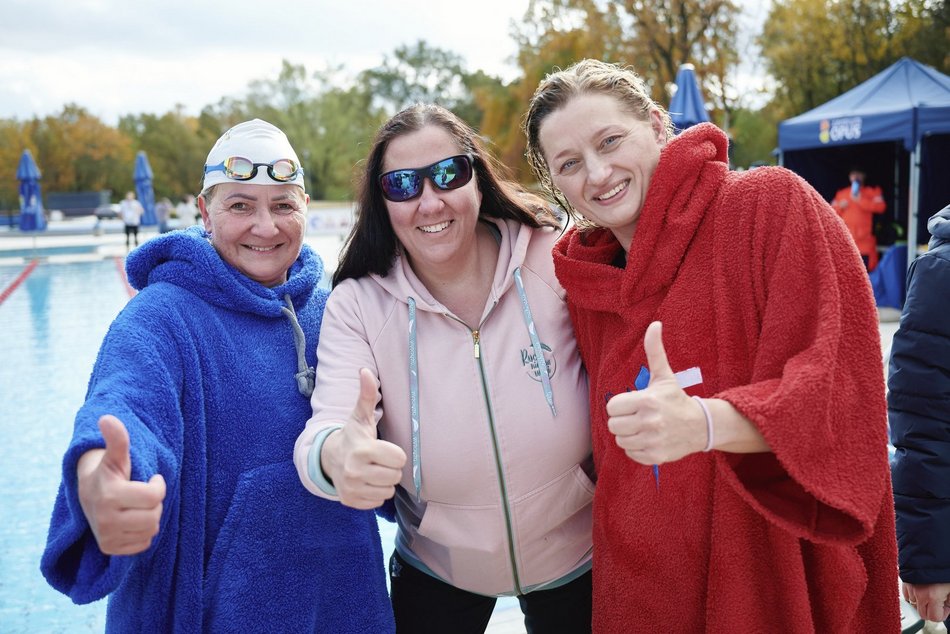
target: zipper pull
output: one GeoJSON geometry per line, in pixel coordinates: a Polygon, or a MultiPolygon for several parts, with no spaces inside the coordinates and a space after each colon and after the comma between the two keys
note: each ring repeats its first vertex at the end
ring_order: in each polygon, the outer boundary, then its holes
{"type": "Polygon", "coordinates": [[[476,359],[480,358],[479,335],[478,330],[473,330],[472,333],[474,344],[474,356],[476,359]]]}

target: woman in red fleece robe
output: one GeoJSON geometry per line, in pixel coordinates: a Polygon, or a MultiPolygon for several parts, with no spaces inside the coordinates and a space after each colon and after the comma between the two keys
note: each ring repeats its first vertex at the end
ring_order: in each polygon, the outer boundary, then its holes
{"type": "Polygon", "coordinates": [[[726,135],[712,124],[698,124],[674,138],[668,114],[650,98],[638,75],[627,69],[589,59],[545,78],[535,93],[525,122],[529,158],[542,181],[578,224],[556,246],[555,270],[567,293],[581,353],[590,375],[594,454],[598,478],[594,507],[594,632],[647,632],[671,623],[682,632],[898,632],[900,628],[894,513],[886,447],[886,410],[881,351],[873,296],[862,261],[846,228],[827,203],[805,181],[783,168],[762,168],[742,173],[728,171],[726,135]]]}

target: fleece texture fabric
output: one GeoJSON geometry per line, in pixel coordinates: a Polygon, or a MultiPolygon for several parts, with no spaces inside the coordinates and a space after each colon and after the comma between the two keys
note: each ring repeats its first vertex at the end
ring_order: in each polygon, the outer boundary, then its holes
{"type": "Polygon", "coordinates": [[[310,414],[309,399],[297,390],[297,357],[291,320],[280,310],[288,296],[307,340],[306,360],[312,367],[327,293],[317,286],[323,271],[320,259],[306,244],[283,285],[269,289],[245,277],[219,257],[199,227],[158,236],[128,255],[128,279],[140,291],[117,316],[103,341],[63,464],[63,480],[55,503],[41,569],[50,584],[79,604],[109,597],[106,629],[110,632],[391,632],[394,628],[385,583],[385,571],[375,516],[309,495],[298,481],[292,459],[293,442],[310,414]],[[96,423],[103,414],[117,415],[129,431],[132,479],[143,481],[160,472],[168,485],[159,532],[148,551],[132,556],[107,556],[99,550],[78,501],[76,467],[81,454],[104,445],[96,423]]]}
{"type": "Polygon", "coordinates": [[[928,223],[932,236],[929,250],[913,262],[908,273],[908,291],[899,326],[892,343],[888,385],[888,402],[892,439],[896,452],[892,467],[897,523],[900,575],[905,582],[916,584],[950,583],[950,205],[933,216],[928,223]]]}
{"type": "Polygon", "coordinates": [[[738,174],[727,169],[727,137],[712,124],[699,124],[678,135],[662,150],[623,269],[615,266],[622,247],[609,231],[569,232],[555,247],[555,272],[566,290],[581,353],[590,375],[593,447],[598,479],[594,507],[594,632],[650,632],[666,621],[682,632],[899,632],[898,588],[893,504],[888,467],[882,357],[871,287],[853,240],[830,206],[798,176],[781,168],[761,168],[738,174]],[[761,432],[773,452],[756,454],[696,453],[653,470],[626,457],[607,428],[606,402],[611,395],[638,388],[636,379],[647,363],[643,347],[644,331],[652,320],[663,321],[664,345],[674,372],[699,367],[701,381],[686,390],[689,395],[727,400],[761,432]]]}

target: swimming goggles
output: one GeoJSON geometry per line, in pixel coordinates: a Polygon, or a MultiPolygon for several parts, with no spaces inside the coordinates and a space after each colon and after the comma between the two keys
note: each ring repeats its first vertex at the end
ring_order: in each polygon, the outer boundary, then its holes
{"type": "Polygon", "coordinates": [[[439,161],[427,166],[413,169],[399,169],[382,174],[379,179],[383,195],[388,200],[394,202],[401,202],[413,199],[421,195],[424,185],[424,179],[428,178],[439,190],[454,190],[467,184],[473,176],[472,158],[468,155],[457,155],[439,161]]]}
{"type": "Polygon", "coordinates": [[[292,159],[279,159],[269,163],[256,163],[244,157],[235,156],[225,159],[222,163],[215,165],[205,165],[204,170],[205,174],[216,171],[221,171],[231,180],[244,181],[252,179],[256,176],[259,167],[267,167],[267,173],[272,180],[279,182],[289,182],[294,180],[298,175],[303,173],[303,169],[292,159]]]}

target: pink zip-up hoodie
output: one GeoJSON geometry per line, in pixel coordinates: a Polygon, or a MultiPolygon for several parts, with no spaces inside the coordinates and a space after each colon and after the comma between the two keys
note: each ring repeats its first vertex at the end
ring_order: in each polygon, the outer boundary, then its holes
{"type": "Polygon", "coordinates": [[[555,229],[533,229],[513,221],[492,220],[501,247],[489,299],[477,330],[472,330],[432,297],[403,257],[398,257],[388,275],[345,280],[330,294],[322,324],[312,416],[296,443],[294,457],[303,485],[318,497],[335,498],[319,469],[319,450],[326,433],[347,421],[359,395],[359,368],[373,369],[381,386],[377,412],[379,437],[401,446],[409,457],[395,500],[398,529],[396,549],[409,563],[457,587],[488,596],[514,595],[567,583],[590,569],[593,490],[587,378],[578,353],[563,291],[554,274],[551,250],[559,234],[555,229]],[[413,433],[412,410],[418,411],[417,433],[413,433]],[[545,366],[537,363],[537,351],[541,351],[545,366]],[[417,372],[418,382],[410,379],[412,367],[417,372]]]}

